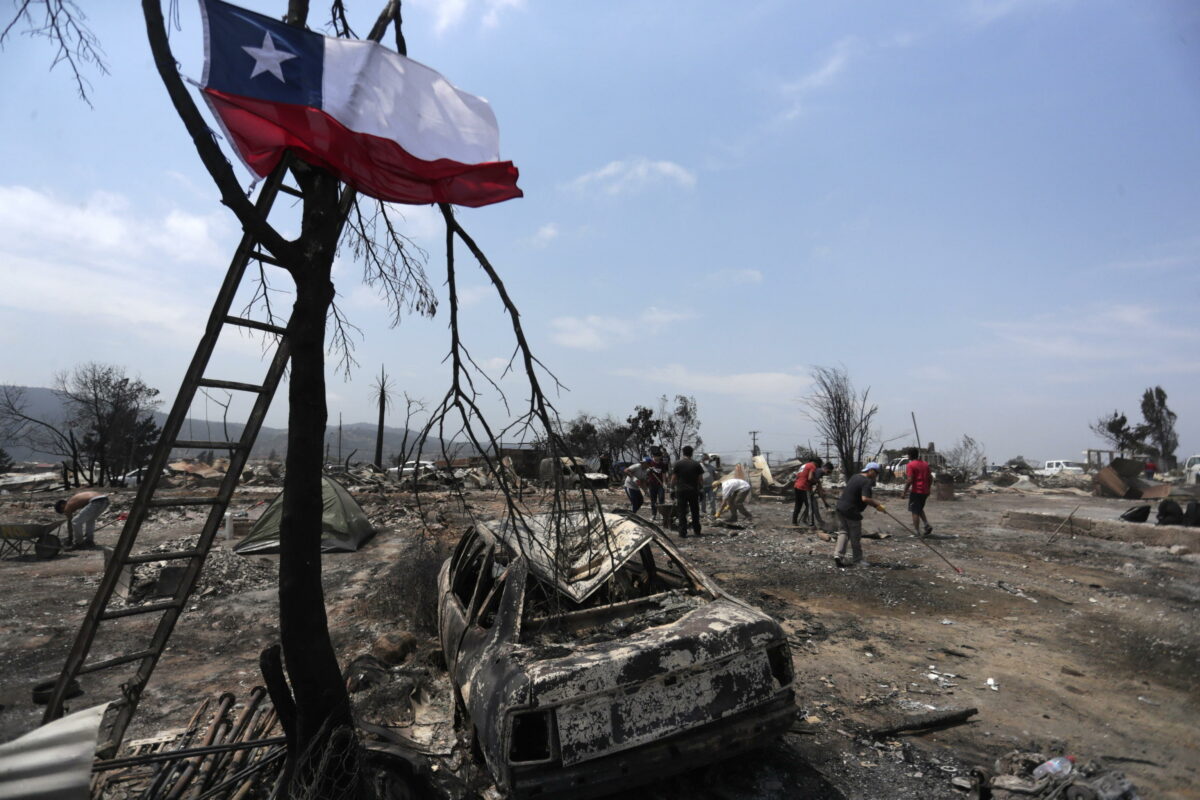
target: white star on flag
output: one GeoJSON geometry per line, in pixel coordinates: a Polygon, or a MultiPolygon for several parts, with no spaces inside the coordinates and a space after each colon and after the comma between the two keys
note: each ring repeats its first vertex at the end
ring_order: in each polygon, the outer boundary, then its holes
{"type": "Polygon", "coordinates": [[[286,84],[281,66],[283,62],[298,57],[294,54],[276,49],[270,33],[265,32],[262,48],[246,47],[241,48],[255,59],[255,65],[250,77],[255,77],[264,72],[269,72],[286,84]]]}

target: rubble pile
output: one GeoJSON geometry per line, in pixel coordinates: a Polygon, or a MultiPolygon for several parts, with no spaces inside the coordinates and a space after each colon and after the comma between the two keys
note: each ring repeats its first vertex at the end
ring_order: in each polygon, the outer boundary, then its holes
{"type": "MultiPolygon", "coordinates": [[[[272,588],[278,585],[278,568],[275,560],[264,558],[247,558],[220,547],[213,547],[208,553],[196,587],[192,594],[193,600],[211,597],[225,597],[245,592],[272,588]]],[[[140,599],[155,591],[165,567],[179,566],[179,561],[157,561],[137,566],[132,583],[131,599],[140,599]]],[[[148,552],[177,552],[195,549],[199,536],[189,536],[165,541],[151,548],[148,552]]]]}

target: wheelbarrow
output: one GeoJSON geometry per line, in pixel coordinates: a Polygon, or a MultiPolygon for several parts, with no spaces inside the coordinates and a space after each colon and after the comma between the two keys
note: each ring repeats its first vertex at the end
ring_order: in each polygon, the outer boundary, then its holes
{"type": "Polygon", "coordinates": [[[63,520],[49,523],[0,523],[0,558],[25,556],[32,552],[36,557],[45,559],[55,557],[62,552],[63,546],[59,537],[52,532],[65,523],[63,520]]]}

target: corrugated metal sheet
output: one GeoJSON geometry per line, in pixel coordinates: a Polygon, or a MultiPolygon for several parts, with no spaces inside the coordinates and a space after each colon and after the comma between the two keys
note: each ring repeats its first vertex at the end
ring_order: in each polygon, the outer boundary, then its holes
{"type": "Polygon", "coordinates": [[[100,723],[108,703],[77,712],[36,729],[11,742],[0,745],[0,800],[87,800],[90,795],[91,771],[100,723]]]}

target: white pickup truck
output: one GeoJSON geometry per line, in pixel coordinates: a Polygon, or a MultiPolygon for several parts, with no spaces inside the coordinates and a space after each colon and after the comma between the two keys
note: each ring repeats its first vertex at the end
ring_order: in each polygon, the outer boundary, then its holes
{"type": "Polygon", "coordinates": [[[1051,460],[1045,462],[1041,469],[1035,470],[1034,474],[1042,476],[1050,476],[1068,474],[1083,474],[1085,471],[1085,465],[1081,463],[1077,462],[1062,460],[1051,460]]]}
{"type": "Polygon", "coordinates": [[[1183,467],[1184,477],[1185,484],[1193,485],[1200,484],[1200,455],[1193,455],[1187,459],[1183,467]]]}

